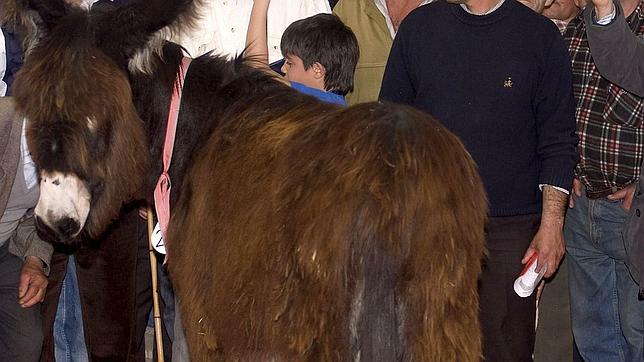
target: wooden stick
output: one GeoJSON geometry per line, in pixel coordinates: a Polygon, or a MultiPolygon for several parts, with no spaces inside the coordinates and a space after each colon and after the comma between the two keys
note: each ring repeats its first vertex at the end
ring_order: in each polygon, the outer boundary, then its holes
{"type": "Polygon", "coordinates": [[[157,261],[155,251],[152,245],[152,234],[154,229],[153,222],[153,214],[152,210],[149,206],[147,209],[147,222],[149,243],[148,243],[152,282],[154,324],[155,336],[158,362],[164,362],[163,344],[162,335],[161,320],[159,302],[158,284],[157,275],[157,261]]]}

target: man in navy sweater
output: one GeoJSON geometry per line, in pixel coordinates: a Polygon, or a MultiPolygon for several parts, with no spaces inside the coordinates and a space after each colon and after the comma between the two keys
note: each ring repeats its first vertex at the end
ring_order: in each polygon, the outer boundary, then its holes
{"type": "Polygon", "coordinates": [[[549,277],[556,271],[564,252],[563,221],[577,157],[570,60],[562,38],[555,24],[514,0],[452,0],[448,2],[436,2],[418,8],[405,19],[395,39],[387,65],[380,95],[381,100],[410,104],[433,115],[449,129],[460,137],[478,165],[490,202],[490,217],[486,230],[488,257],[485,262],[479,288],[484,354],[487,361],[531,361],[534,342],[535,294],[522,299],[513,292],[513,282],[531,255],[538,253],[538,270],[546,267],[545,276],[549,277]]]}

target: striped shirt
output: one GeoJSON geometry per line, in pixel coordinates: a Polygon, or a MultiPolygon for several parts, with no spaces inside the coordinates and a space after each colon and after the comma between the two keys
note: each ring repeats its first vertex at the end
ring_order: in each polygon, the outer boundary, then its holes
{"type": "Polygon", "coordinates": [[[32,188],[37,184],[38,180],[38,176],[35,164],[31,157],[30,152],[28,148],[26,136],[26,119],[23,123],[21,135],[21,159],[23,163],[24,177],[25,182],[28,189],[32,188]]]}
{"type": "MultiPolygon", "coordinates": [[[[576,177],[592,192],[616,191],[634,182],[638,179],[644,154],[644,99],[626,91],[602,77],[596,68],[591,55],[582,13],[570,22],[564,34],[565,39],[569,47],[573,76],[573,87],[576,103],[577,132],[579,140],[578,148],[580,161],[575,170],[576,177]]],[[[632,31],[638,35],[644,34],[644,1],[640,1],[634,12],[628,17],[627,21],[632,31]]]]}
{"type": "Polygon", "coordinates": [[[6,69],[6,51],[4,33],[0,28],[0,97],[5,96],[7,88],[7,84],[3,81],[6,69]]]}

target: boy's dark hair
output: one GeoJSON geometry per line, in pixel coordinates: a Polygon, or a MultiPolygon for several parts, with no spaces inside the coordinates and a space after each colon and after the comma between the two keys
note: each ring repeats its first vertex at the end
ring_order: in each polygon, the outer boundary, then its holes
{"type": "Polygon", "coordinates": [[[337,92],[344,95],[353,90],[354,71],[359,57],[359,50],[357,40],[351,29],[345,25],[337,16],[330,14],[319,14],[311,17],[299,20],[291,24],[284,32],[281,39],[281,50],[283,55],[293,55],[302,59],[305,69],[317,62],[324,66],[326,73],[324,80],[326,90],[337,92]]]}

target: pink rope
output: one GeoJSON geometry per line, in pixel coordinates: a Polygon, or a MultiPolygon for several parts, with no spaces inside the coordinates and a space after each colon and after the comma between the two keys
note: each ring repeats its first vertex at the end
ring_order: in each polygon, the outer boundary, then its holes
{"type": "Polygon", "coordinates": [[[185,78],[192,59],[185,56],[179,66],[179,70],[173,88],[167,124],[163,152],[163,170],[157,182],[154,192],[155,207],[161,230],[164,241],[167,244],[166,234],[170,218],[170,205],[171,183],[170,177],[168,173],[171,162],[181,101],[183,87],[185,78]]]}

